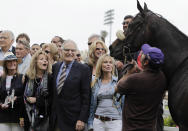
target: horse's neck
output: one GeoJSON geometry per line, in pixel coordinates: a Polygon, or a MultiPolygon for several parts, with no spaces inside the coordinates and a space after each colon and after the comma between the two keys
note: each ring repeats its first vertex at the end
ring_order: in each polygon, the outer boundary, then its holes
{"type": "Polygon", "coordinates": [[[182,63],[187,57],[188,59],[188,37],[182,33],[177,30],[174,30],[174,32],[171,30],[166,30],[159,32],[153,37],[151,41],[152,45],[157,47],[161,49],[163,52],[165,56],[164,72],[169,80],[182,63]]]}

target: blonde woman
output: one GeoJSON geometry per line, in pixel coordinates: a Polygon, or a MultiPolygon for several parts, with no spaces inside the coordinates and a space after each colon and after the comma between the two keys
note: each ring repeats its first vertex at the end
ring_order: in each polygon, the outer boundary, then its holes
{"type": "Polygon", "coordinates": [[[7,52],[6,54],[5,52],[5,57],[3,61],[1,61],[3,66],[4,72],[2,76],[0,78],[0,129],[3,131],[23,131],[23,129],[19,124],[21,118],[23,121],[23,117],[24,115],[22,111],[24,109],[23,104],[23,99],[24,89],[22,81],[23,74],[18,74],[18,63],[22,62],[21,61],[17,59],[17,57],[11,52],[7,52]]]}
{"type": "Polygon", "coordinates": [[[24,95],[25,103],[27,114],[29,121],[28,125],[30,130],[39,131],[47,131],[48,126],[49,106],[49,97],[50,93],[49,84],[50,76],[52,67],[47,54],[45,52],[41,51],[38,51],[33,55],[30,66],[27,73],[26,72],[25,83],[25,91],[24,95]]]}
{"type": "Polygon", "coordinates": [[[42,50],[46,53],[48,54],[49,60],[51,64],[52,64],[56,63],[59,59],[60,57],[58,53],[58,49],[56,45],[52,43],[48,43],[50,44],[45,44],[42,46],[42,50]]]}
{"type": "Polygon", "coordinates": [[[115,68],[115,63],[114,59],[110,56],[106,54],[99,58],[96,68],[96,75],[94,80],[92,83],[92,93],[90,109],[90,113],[88,121],[88,127],[89,131],[93,130],[96,131],[121,131],[122,125],[121,118],[121,114],[122,110],[121,107],[121,103],[116,101],[119,96],[114,96],[116,84],[117,84],[117,78],[114,74],[115,68]]]}
{"type": "Polygon", "coordinates": [[[89,51],[89,60],[87,64],[88,64],[91,70],[92,74],[92,79],[94,79],[94,77],[96,74],[96,67],[98,59],[103,55],[108,53],[108,49],[103,41],[99,40],[96,40],[95,42],[91,44],[89,51]]]}

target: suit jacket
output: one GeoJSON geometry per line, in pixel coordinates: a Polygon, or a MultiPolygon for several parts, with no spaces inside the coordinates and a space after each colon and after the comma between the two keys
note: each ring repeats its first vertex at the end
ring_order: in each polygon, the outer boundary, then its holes
{"type": "Polygon", "coordinates": [[[84,122],[87,122],[89,115],[90,100],[91,94],[90,84],[91,80],[90,72],[88,66],[79,63],[75,61],[74,62],[71,68],[69,73],[64,83],[62,90],[58,96],[57,92],[56,81],[58,73],[63,62],[55,63],[57,64],[53,65],[52,72],[52,89],[53,87],[52,93],[53,91],[52,100],[51,115],[50,120],[51,130],[53,130],[56,125],[63,131],[75,131],[75,128],[77,120],[80,120],[84,122]]]}

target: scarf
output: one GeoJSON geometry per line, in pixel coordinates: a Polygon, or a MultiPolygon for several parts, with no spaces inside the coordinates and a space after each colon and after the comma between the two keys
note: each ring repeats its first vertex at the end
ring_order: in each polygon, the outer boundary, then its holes
{"type": "MultiPolygon", "coordinates": [[[[31,123],[31,127],[34,127],[36,120],[35,120],[39,114],[39,109],[36,108],[35,104],[31,104],[27,102],[26,98],[29,97],[33,96],[34,92],[34,85],[35,79],[29,79],[26,85],[24,95],[24,99],[26,107],[26,109],[28,116],[29,120],[31,123]]],[[[45,71],[44,77],[43,75],[42,80],[40,84],[37,88],[36,96],[38,96],[47,97],[49,93],[48,90],[48,75],[45,71]]],[[[47,114],[47,100],[45,100],[45,114],[47,114]]]]}

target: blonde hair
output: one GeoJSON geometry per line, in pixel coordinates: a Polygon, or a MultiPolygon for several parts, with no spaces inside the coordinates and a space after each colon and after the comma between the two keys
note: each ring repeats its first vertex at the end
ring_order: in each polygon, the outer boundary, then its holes
{"type": "Polygon", "coordinates": [[[54,61],[58,61],[59,59],[58,49],[57,46],[53,43],[45,43],[42,47],[43,52],[48,46],[50,48],[50,52],[52,56],[52,58],[54,61]]]}
{"type": "Polygon", "coordinates": [[[28,71],[27,69],[27,73],[26,73],[27,75],[30,79],[34,79],[36,77],[37,71],[37,60],[40,54],[41,55],[42,54],[46,56],[48,61],[47,73],[50,74],[52,73],[52,66],[50,62],[49,63],[49,58],[47,54],[43,51],[40,50],[36,52],[32,57],[30,65],[28,71]]]}
{"type": "Polygon", "coordinates": [[[89,51],[89,60],[88,64],[92,66],[95,64],[96,64],[95,53],[96,48],[97,44],[101,44],[105,50],[106,55],[108,53],[108,49],[104,42],[100,40],[95,40],[97,41],[93,41],[95,42],[91,44],[89,51]]]}
{"type": "Polygon", "coordinates": [[[97,63],[96,69],[96,73],[95,78],[92,82],[91,85],[92,88],[100,77],[101,79],[103,75],[102,66],[102,65],[105,59],[109,59],[112,60],[113,67],[112,70],[112,75],[115,75],[115,62],[114,58],[107,54],[104,54],[104,55],[100,57],[97,63]]]}

